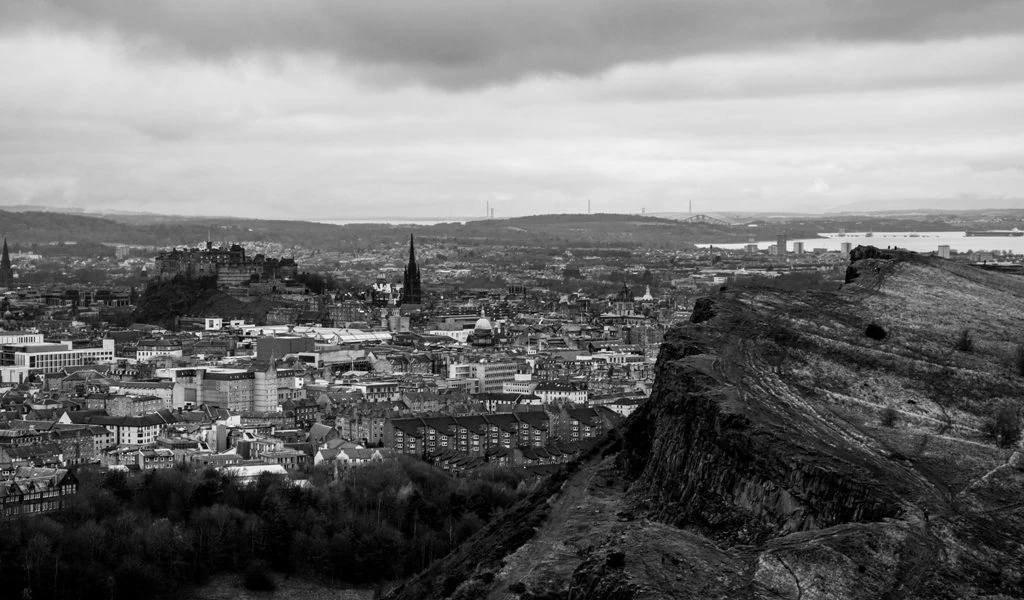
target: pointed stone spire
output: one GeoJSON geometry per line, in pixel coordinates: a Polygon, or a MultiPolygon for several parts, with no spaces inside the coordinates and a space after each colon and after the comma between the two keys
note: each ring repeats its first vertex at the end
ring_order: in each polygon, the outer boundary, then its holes
{"type": "Polygon", "coordinates": [[[13,271],[10,259],[7,238],[5,237],[3,242],[2,255],[0,255],[0,287],[9,287],[13,286],[13,271]]]}
{"type": "Polygon", "coordinates": [[[403,280],[402,296],[401,303],[406,304],[422,304],[421,278],[415,255],[414,236],[410,234],[409,261],[405,269],[403,280]]]}

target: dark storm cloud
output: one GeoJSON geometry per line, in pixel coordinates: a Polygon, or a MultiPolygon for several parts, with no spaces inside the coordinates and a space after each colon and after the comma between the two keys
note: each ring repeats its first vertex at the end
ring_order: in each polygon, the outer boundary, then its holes
{"type": "Polygon", "coordinates": [[[244,53],[321,52],[354,69],[372,69],[374,76],[399,81],[420,81],[440,86],[469,87],[516,80],[535,75],[590,75],[623,63],[642,61],[665,61],[696,54],[758,50],[796,42],[912,41],[984,36],[1024,29],[1024,2],[1009,0],[707,0],[416,0],[401,2],[325,0],[5,0],[0,6],[0,28],[45,27],[84,32],[113,31],[126,40],[134,50],[144,54],[177,53],[217,60],[244,53]]]}

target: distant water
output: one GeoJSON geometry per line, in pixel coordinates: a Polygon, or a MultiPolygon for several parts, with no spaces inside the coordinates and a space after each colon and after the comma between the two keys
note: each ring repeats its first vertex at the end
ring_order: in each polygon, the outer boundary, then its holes
{"type": "MultiPolygon", "coordinates": [[[[882,248],[897,247],[923,253],[937,251],[939,245],[948,245],[952,250],[961,252],[974,251],[1009,251],[1015,254],[1024,254],[1024,237],[999,237],[995,236],[977,237],[968,237],[962,232],[873,232],[869,236],[868,232],[836,233],[821,233],[822,238],[787,240],[787,248],[792,251],[792,242],[803,242],[805,251],[811,251],[815,248],[824,248],[830,251],[839,251],[843,243],[851,243],[853,247],[860,245],[871,245],[882,248]]],[[[742,243],[731,243],[727,244],[697,244],[702,247],[711,246],[728,249],[743,249],[747,244],[742,243]]],[[[774,240],[757,242],[759,249],[766,249],[775,244],[774,240]]]]}

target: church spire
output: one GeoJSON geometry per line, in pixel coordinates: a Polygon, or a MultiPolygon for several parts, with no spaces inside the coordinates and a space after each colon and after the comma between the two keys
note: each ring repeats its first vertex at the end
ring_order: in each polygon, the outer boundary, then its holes
{"type": "Polygon", "coordinates": [[[402,297],[401,303],[405,304],[422,304],[422,296],[420,272],[416,262],[414,240],[414,236],[410,233],[409,257],[409,261],[405,269],[403,280],[402,297]]]}
{"type": "Polygon", "coordinates": [[[6,236],[3,243],[2,254],[0,257],[0,287],[13,287],[13,272],[10,259],[8,245],[6,236]]]}

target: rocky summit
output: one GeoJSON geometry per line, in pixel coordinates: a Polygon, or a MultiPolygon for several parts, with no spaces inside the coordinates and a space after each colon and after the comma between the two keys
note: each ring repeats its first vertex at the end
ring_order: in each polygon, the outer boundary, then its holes
{"type": "Polygon", "coordinates": [[[392,598],[590,599],[677,598],[853,599],[884,598],[1024,598],[1024,462],[1019,447],[1021,402],[1024,397],[1024,278],[901,251],[860,248],[853,251],[844,286],[834,292],[783,292],[771,289],[725,290],[696,304],[691,322],[675,326],[663,340],[652,398],[585,456],[571,464],[449,556],[391,593],[392,598]]]}

